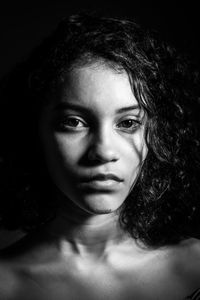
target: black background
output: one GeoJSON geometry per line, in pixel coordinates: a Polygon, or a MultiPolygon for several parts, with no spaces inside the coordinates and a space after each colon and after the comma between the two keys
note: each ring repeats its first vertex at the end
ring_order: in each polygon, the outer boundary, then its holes
{"type": "Polygon", "coordinates": [[[81,10],[96,10],[114,16],[125,16],[133,18],[144,25],[157,30],[166,39],[182,50],[189,53],[194,58],[199,68],[200,64],[200,25],[199,11],[198,4],[194,1],[187,1],[186,3],[177,1],[153,1],[143,0],[139,1],[129,0],[114,1],[104,0],[99,1],[91,0],[44,0],[8,1],[0,4],[0,35],[1,39],[0,50],[0,77],[6,72],[16,63],[27,57],[31,49],[35,46],[47,35],[54,29],[59,20],[63,17],[81,10]]]}

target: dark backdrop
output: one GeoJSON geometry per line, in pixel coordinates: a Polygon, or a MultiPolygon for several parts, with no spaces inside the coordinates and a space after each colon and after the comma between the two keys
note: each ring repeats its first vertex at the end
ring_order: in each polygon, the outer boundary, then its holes
{"type": "Polygon", "coordinates": [[[17,0],[8,0],[0,4],[0,35],[1,39],[0,50],[0,77],[9,70],[14,64],[27,56],[30,50],[42,40],[55,26],[61,18],[67,15],[84,9],[95,10],[100,10],[105,13],[112,15],[119,15],[132,17],[141,23],[157,30],[166,38],[185,51],[190,52],[192,56],[200,66],[199,52],[200,48],[200,25],[199,10],[194,0],[184,3],[181,1],[162,1],[140,0],[136,1],[132,0],[100,0],[46,0],[17,0]]]}

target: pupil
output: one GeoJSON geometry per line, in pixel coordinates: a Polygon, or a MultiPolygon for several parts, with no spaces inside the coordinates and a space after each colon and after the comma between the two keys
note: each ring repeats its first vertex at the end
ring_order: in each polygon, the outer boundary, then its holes
{"type": "Polygon", "coordinates": [[[124,121],[124,125],[126,125],[124,127],[128,128],[132,126],[132,120],[126,120],[128,121],[124,121]]]}
{"type": "Polygon", "coordinates": [[[75,119],[69,119],[68,121],[68,125],[73,126],[77,126],[79,123],[79,121],[75,119]]]}

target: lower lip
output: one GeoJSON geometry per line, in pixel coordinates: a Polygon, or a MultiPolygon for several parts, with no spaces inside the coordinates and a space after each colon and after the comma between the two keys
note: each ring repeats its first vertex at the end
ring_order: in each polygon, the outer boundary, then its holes
{"type": "Polygon", "coordinates": [[[115,189],[120,188],[122,182],[119,182],[115,180],[110,179],[108,180],[92,180],[88,182],[83,182],[81,183],[81,187],[86,188],[100,190],[111,190],[115,189]]]}

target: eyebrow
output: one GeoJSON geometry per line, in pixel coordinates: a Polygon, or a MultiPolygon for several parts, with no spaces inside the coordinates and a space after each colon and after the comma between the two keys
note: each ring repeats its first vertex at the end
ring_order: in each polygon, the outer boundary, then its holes
{"type": "MultiPolygon", "coordinates": [[[[89,109],[81,105],[68,102],[59,102],[54,108],[55,111],[60,111],[68,109],[77,110],[84,113],[88,113],[89,111],[89,109]]],[[[120,108],[116,110],[116,113],[119,114],[133,110],[137,110],[141,108],[138,104],[134,105],[133,105],[120,108]]]]}

